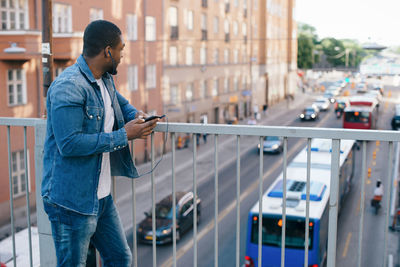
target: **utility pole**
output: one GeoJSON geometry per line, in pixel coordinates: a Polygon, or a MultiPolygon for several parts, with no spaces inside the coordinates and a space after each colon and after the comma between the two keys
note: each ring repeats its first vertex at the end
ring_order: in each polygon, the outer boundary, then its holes
{"type": "Polygon", "coordinates": [[[44,107],[44,118],[47,114],[46,109],[46,103],[47,93],[50,86],[53,80],[53,56],[52,49],[53,45],[52,32],[53,32],[52,25],[52,0],[42,0],[42,55],[43,85],[44,107]]]}

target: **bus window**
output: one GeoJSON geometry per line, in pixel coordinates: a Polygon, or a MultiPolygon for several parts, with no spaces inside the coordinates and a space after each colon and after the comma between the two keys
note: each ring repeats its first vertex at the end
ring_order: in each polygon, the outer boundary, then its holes
{"type": "MultiPolygon", "coordinates": [[[[287,218],[286,223],[286,236],[285,247],[289,248],[293,248],[304,249],[305,241],[305,223],[304,219],[293,219],[287,218]]],[[[276,218],[263,217],[262,230],[262,244],[264,245],[280,247],[281,245],[282,223],[282,219],[276,218]]],[[[252,229],[251,242],[258,245],[258,216],[253,219],[252,229]]],[[[310,221],[309,232],[309,249],[312,249],[313,243],[313,230],[314,226],[312,221],[310,221]]]]}
{"type": "Polygon", "coordinates": [[[345,112],[345,121],[353,123],[368,123],[369,121],[370,113],[368,112],[360,112],[356,111],[354,112],[345,112]]]}

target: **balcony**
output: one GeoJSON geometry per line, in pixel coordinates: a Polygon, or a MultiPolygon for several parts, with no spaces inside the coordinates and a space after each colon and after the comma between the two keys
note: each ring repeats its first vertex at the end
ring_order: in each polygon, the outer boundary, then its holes
{"type": "Polygon", "coordinates": [[[171,36],[170,34],[171,40],[178,40],[179,36],[179,30],[178,26],[172,26],[170,27],[171,31],[171,36]]]}
{"type": "MultiPolygon", "coordinates": [[[[310,161],[317,159],[310,156],[314,151],[311,145],[312,139],[318,138],[331,140],[331,145],[325,152],[330,154],[328,166],[322,166],[325,171],[330,171],[330,186],[324,189],[325,194],[329,193],[327,227],[327,267],[338,266],[335,257],[342,258],[344,246],[357,252],[349,256],[362,266],[362,256],[372,253],[379,266],[389,266],[393,259],[389,252],[393,243],[389,243],[388,236],[389,222],[393,222],[392,204],[396,202],[397,186],[389,186],[397,181],[399,158],[399,133],[394,131],[376,131],[352,130],[304,127],[226,125],[178,123],[159,123],[155,130],[156,134],[170,132],[172,151],[164,156],[164,168],[161,163],[158,171],[152,173],[148,179],[120,180],[119,188],[114,180],[113,195],[118,196],[117,192],[122,188],[131,190],[130,194],[115,198],[117,207],[121,204],[119,199],[124,198],[130,207],[131,215],[127,214],[129,223],[138,221],[142,211],[155,208],[155,198],[160,199],[155,190],[157,188],[164,194],[176,195],[177,189],[181,184],[190,182],[189,189],[194,191],[194,203],[196,203],[198,191],[205,183],[210,184],[211,190],[203,192],[210,203],[208,209],[211,219],[197,224],[197,204],[193,206],[193,226],[185,238],[180,240],[182,246],[177,247],[177,231],[175,223],[172,228],[172,246],[168,248],[156,246],[157,235],[154,227],[152,233],[152,247],[137,245],[136,231],[130,231],[129,239],[133,240],[132,253],[134,257],[133,266],[162,266],[177,266],[177,262],[184,260],[180,252],[190,249],[188,266],[198,266],[199,255],[210,254],[212,262],[210,266],[218,264],[218,258],[229,256],[241,266],[244,260],[240,255],[246,248],[242,233],[246,231],[247,219],[241,221],[251,208],[253,202],[267,197],[266,191],[267,174],[282,171],[284,182],[289,168],[288,161],[298,152],[308,156],[303,167],[307,177],[304,183],[304,206],[301,210],[307,223],[302,232],[305,240],[304,250],[309,251],[308,241],[311,233],[312,211],[316,203],[314,194],[316,185],[310,177],[313,166],[310,161]],[[338,198],[341,191],[340,176],[337,166],[341,165],[342,142],[355,139],[359,141],[359,150],[354,150],[357,163],[362,167],[353,181],[359,185],[350,195],[354,200],[354,213],[359,212],[357,219],[340,217],[358,225],[354,233],[351,245],[336,245],[341,236],[338,231],[338,211],[342,203],[338,198]],[[374,216],[374,221],[365,221],[364,216],[371,214],[367,196],[372,187],[367,187],[370,179],[367,175],[367,152],[379,142],[385,156],[381,168],[388,171],[380,177],[385,184],[385,194],[387,201],[383,201],[380,216],[374,216]],[[254,154],[254,148],[258,145],[263,146],[264,136],[280,136],[283,141],[283,152],[276,164],[264,170],[264,165],[276,156],[264,156],[262,150],[255,156],[259,159],[252,162],[250,167],[243,163],[245,157],[254,154]],[[367,251],[366,241],[373,231],[376,236],[378,221],[383,243],[382,247],[373,246],[367,251]],[[198,150],[196,134],[209,134],[208,151],[202,147],[198,150]],[[150,251],[147,264],[137,264],[138,249],[150,251]],[[179,136],[186,136],[189,135],[189,149],[177,151],[179,136]],[[220,195],[228,184],[219,185],[223,181],[233,183],[228,190],[232,199],[227,203],[220,195]],[[169,255],[166,261],[156,262],[166,249],[171,249],[173,253],[163,253],[169,255]],[[241,176],[251,168],[259,175],[255,177],[241,176]],[[209,161],[213,167],[198,166],[200,161],[209,161]],[[224,169],[230,169],[229,178],[224,180],[222,173],[224,169]],[[150,207],[143,207],[139,201],[143,197],[149,203],[150,207]],[[233,248],[233,252],[222,250],[227,246],[226,242],[230,242],[233,248]],[[153,191],[142,193],[141,188],[145,186],[153,191]],[[249,206],[245,199],[256,196],[249,206]],[[179,177],[184,168],[188,168],[183,177],[179,177]],[[162,180],[168,181],[169,186],[163,185],[162,180]],[[297,144],[292,140],[300,140],[297,144]],[[231,155],[224,158],[224,154],[231,155]]],[[[40,188],[42,173],[44,135],[46,131],[45,120],[34,119],[0,118],[1,131],[8,132],[7,142],[10,146],[10,128],[24,128],[23,140],[27,140],[27,130],[34,130],[35,139],[27,143],[34,143],[35,157],[31,162],[35,164],[36,188],[40,188]]],[[[55,256],[49,223],[43,209],[40,193],[36,195],[39,244],[41,251],[47,251],[39,255],[41,266],[55,266],[55,256]]],[[[282,210],[287,210],[294,201],[299,201],[293,193],[290,197],[283,189],[282,210]]],[[[289,248],[292,244],[282,230],[275,241],[289,248]]],[[[285,255],[292,250],[275,248],[280,251],[274,255],[281,261],[295,260],[285,255]]],[[[145,166],[138,166],[139,170],[150,168],[155,164],[154,133],[150,140],[152,149],[152,163],[145,166]]],[[[253,258],[259,266],[271,259],[260,253],[258,258],[253,258]]],[[[262,235],[257,235],[254,245],[261,253],[262,235]]],[[[281,229],[286,229],[286,213],[283,213],[279,222],[281,229]]],[[[301,265],[311,266],[311,258],[300,257],[301,265]]],[[[269,203],[260,201],[253,209],[263,209],[265,203],[269,209],[269,203]]],[[[29,255],[39,249],[29,245],[29,255]]],[[[33,237],[30,232],[25,242],[30,244],[33,237]]],[[[344,235],[344,243],[350,243],[348,236],[344,235]]],[[[251,217],[249,222],[256,221],[261,217],[251,217]]],[[[262,224],[256,224],[260,234],[262,230],[262,224]]],[[[21,244],[11,243],[16,246],[15,254],[21,244]]],[[[28,261],[18,266],[30,266],[28,261]]],[[[7,158],[7,152],[3,151],[2,158],[7,158]]],[[[176,221],[176,213],[172,212],[173,221],[176,221]]],[[[273,208],[281,211],[281,204],[273,208]]],[[[29,218],[31,209],[27,209],[29,218]]],[[[29,230],[32,227],[28,219],[29,230]]],[[[135,223],[130,229],[136,229],[135,223]]],[[[311,247],[319,247],[315,243],[311,247]]],[[[152,218],[155,222],[155,213],[152,218]]],[[[27,148],[24,152],[26,158],[27,148]]]]}
{"type": "Polygon", "coordinates": [[[244,9],[243,11],[243,15],[246,19],[247,15],[247,9],[244,9]]]}
{"type": "Polygon", "coordinates": [[[202,28],[201,33],[202,34],[201,39],[202,41],[206,41],[207,39],[207,30],[203,30],[202,28]]]}
{"type": "Polygon", "coordinates": [[[247,36],[246,34],[243,38],[245,45],[247,42],[247,36]]]}
{"type": "Polygon", "coordinates": [[[230,34],[229,33],[225,33],[225,42],[229,42],[230,40],[230,34]]]}
{"type": "Polygon", "coordinates": [[[207,8],[208,4],[207,6],[207,0],[203,0],[201,1],[201,5],[203,8],[207,8]]]}
{"type": "Polygon", "coordinates": [[[230,11],[230,3],[225,3],[225,13],[229,13],[230,11]]]}

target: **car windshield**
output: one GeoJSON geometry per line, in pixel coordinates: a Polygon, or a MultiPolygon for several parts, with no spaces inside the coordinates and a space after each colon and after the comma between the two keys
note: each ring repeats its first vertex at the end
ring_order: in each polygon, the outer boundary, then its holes
{"type": "Polygon", "coordinates": [[[312,108],[307,108],[303,111],[305,112],[310,113],[312,113],[316,111],[312,108]]]}
{"type": "Polygon", "coordinates": [[[322,104],[326,102],[325,100],[316,100],[315,103],[322,103],[322,104]]]}
{"type": "Polygon", "coordinates": [[[324,96],[327,97],[331,97],[334,95],[331,93],[325,93],[324,96]]]}
{"type": "Polygon", "coordinates": [[[266,139],[264,140],[269,141],[279,141],[279,137],[277,136],[268,136],[264,138],[266,139]]]}
{"type": "MultiPolygon", "coordinates": [[[[155,208],[155,212],[157,220],[158,219],[171,219],[172,217],[172,203],[164,203],[162,204],[157,204],[155,208]]],[[[148,216],[151,217],[152,215],[152,213],[151,209],[148,213],[148,216]]]]}

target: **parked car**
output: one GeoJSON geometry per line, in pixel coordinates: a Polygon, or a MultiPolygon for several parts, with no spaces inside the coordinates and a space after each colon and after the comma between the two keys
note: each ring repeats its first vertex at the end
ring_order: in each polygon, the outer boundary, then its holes
{"type": "MultiPolygon", "coordinates": [[[[263,147],[263,152],[268,153],[279,153],[283,151],[283,145],[282,138],[277,136],[267,136],[264,138],[263,147]]],[[[260,149],[260,144],[258,144],[258,152],[260,149]]]]}
{"type": "Polygon", "coordinates": [[[319,111],[317,107],[313,106],[308,106],[310,107],[306,107],[300,115],[300,119],[303,120],[316,120],[319,116],[319,111]]]}
{"type": "Polygon", "coordinates": [[[319,98],[315,100],[313,104],[314,105],[321,111],[327,111],[329,109],[330,101],[326,98],[319,98]]]}
{"type": "MultiPolygon", "coordinates": [[[[172,242],[173,235],[172,212],[172,194],[159,201],[155,206],[156,228],[156,244],[163,244],[172,242]]],[[[194,205],[193,207],[194,196],[193,192],[176,192],[176,241],[180,240],[182,234],[193,228],[193,215],[194,205]]],[[[145,212],[146,218],[139,223],[137,227],[137,237],[140,242],[147,243],[152,243],[153,238],[152,227],[152,214],[151,211],[145,212]]],[[[200,198],[197,198],[197,224],[200,220],[201,202],[200,198]]]]}

